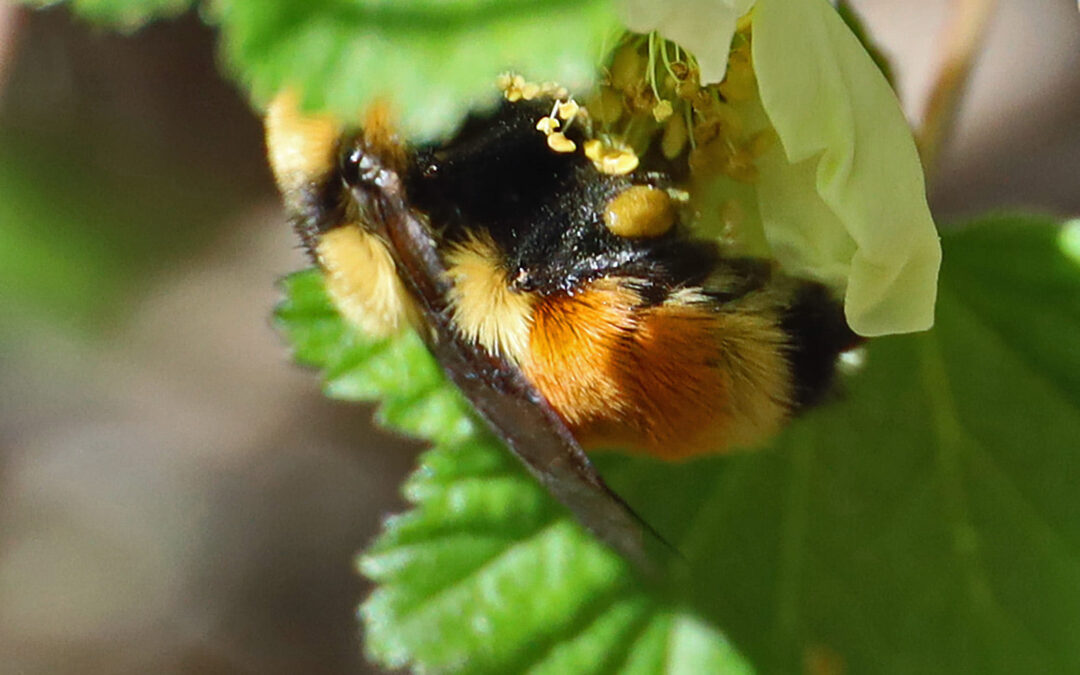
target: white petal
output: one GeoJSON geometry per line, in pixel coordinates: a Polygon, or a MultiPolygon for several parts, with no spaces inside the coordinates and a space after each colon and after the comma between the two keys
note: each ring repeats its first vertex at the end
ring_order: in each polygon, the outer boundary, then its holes
{"type": "Polygon", "coordinates": [[[730,47],[738,19],[749,11],[756,0],[621,0],[617,5],[620,16],[630,30],[641,33],[656,31],[663,37],[678,44],[692,53],[697,58],[702,84],[718,83],[723,80],[726,71],[730,47]]]}
{"type": "Polygon", "coordinates": [[[767,236],[781,262],[796,269],[812,269],[825,278],[847,277],[845,312],[853,331],[868,336],[924,330],[932,326],[940,252],[937,234],[926,201],[922,170],[909,127],[892,90],[857,40],[826,0],[759,0],[754,8],[752,49],[759,90],[767,116],[779,135],[789,166],[770,171],[765,157],[759,189],[759,204],[767,236]]]}

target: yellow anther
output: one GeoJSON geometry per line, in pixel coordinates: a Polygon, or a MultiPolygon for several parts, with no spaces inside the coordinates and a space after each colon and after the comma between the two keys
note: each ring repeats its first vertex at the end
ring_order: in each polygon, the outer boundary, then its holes
{"type": "Polygon", "coordinates": [[[695,78],[691,79],[688,78],[678,83],[675,90],[678,97],[684,100],[693,100],[700,90],[701,88],[695,78]]]}
{"type": "Polygon", "coordinates": [[[751,99],[754,95],[756,88],[756,80],[753,70],[749,48],[743,47],[731,51],[728,68],[723,82],[717,87],[727,101],[743,101],[751,99]]]}
{"type": "Polygon", "coordinates": [[[613,125],[620,119],[624,111],[622,95],[610,87],[602,87],[598,93],[588,101],[587,106],[593,118],[602,124],[613,125]]]}
{"type": "Polygon", "coordinates": [[[627,44],[620,48],[614,56],[611,67],[611,83],[614,88],[625,91],[630,91],[641,81],[647,64],[646,59],[638,51],[637,47],[631,44],[627,44]]]}
{"type": "Polygon", "coordinates": [[[560,125],[559,120],[552,117],[542,117],[537,123],[535,128],[539,131],[543,132],[546,135],[551,135],[560,125]]]}
{"type": "Polygon", "coordinates": [[[661,150],[664,156],[668,159],[673,159],[681,153],[688,140],[688,132],[684,115],[679,115],[670,118],[666,123],[661,140],[661,150]]]}
{"type": "Polygon", "coordinates": [[[718,109],[721,104],[713,92],[708,89],[699,89],[690,99],[693,111],[704,117],[710,117],[718,114],[718,109]]]}
{"type": "Polygon", "coordinates": [[[568,96],[568,90],[564,87],[555,82],[548,81],[541,83],[540,88],[541,93],[548,95],[556,99],[566,99],[568,96]]]}
{"type": "Polygon", "coordinates": [[[652,114],[657,123],[661,123],[671,117],[674,111],[671,102],[667,100],[662,100],[652,107],[652,114]]]}
{"type": "Polygon", "coordinates": [[[504,96],[509,102],[516,102],[523,99],[528,100],[535,97],[540,91],[540,86],[534,83],[527,82],[522,75],[512,75],[509,73],[505,73],[499,76],[497,82],[503,90],[504,96]]]}
{"type": "Polygon", "coordinates": [[[560,102],[557,107],[558,109],[558,116],[563,120],[571,120],[576,116],[580,109],[580,106],[572,99],[564,102],[560,102]]]}
{"type": "Polygon", "coordinates": [[[609,175],[624,175],[633,171],[638,167],[639,159],[633,151],[627,148],[607,146],[597,138],[586,142],[584,148],[586,155],[600,172],[609,175]]]}
{"type": "Polygon", "coordinates": [[[547,136],[547,143],[550,148],[556,152],[563,153],[572,153],[576,148],[576,144],[572,140],[568,138],[561,132],[554,132],[547,136]]]}
{"type": "Polygon", "coordinates": [[[592,139],[585,142],[584,147],[584,152],[587,158],[595,162],[599,161],[602,155],[603,149],[603,145],[601,141],[597,139],[592,139]]]}
{"type": "Polygon", "coordinates": [[[744,125],[742,116],[731,105],[724,103],[720,103],[714,111],[715,117],[723,127],[724,133],[728,138],[739,136],[743,134],[744,125]]]}

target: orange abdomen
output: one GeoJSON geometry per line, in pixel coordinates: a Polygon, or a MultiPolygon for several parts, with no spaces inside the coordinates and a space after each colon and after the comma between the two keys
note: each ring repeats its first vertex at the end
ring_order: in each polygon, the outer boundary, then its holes
{"type": "Polygon", "coordinates": [[[679,459],[756,443],[775,432],[787,417],[790,407],[790,374],[783,352],[785,338],[771,317],[758,312],[724,311],[697,294],[675,292],[662,304],[649,306],[622,280],[609,278],[594,282],[578,292],[545,297],[534,309],[528,355],[522,367],[586,448],[620,447],[668,459],[679,459]]]}

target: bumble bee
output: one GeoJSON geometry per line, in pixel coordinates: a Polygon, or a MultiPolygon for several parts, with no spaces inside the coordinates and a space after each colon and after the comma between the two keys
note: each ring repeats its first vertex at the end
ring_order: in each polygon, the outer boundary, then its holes
{"type": "Polygon", "coordinates": [[[760,443],[829,391],[839,355],[859,341],[846,324],[842,308],[824,285],[782,274],[770,261],[726,256],[717,243],[692,236],[671,173],[633,163],[605,171],[582,128],[553,132],[559,99],[542,96],[502,103],[493,112],[471,116],[453,137],[442,143],[412,147],[397,136],[384,109],[373,108],[359,132],[346,133],[330,118],[299,114],[294,97],[286,92],[272,103],[266,121],[271,163],[291,219],[307,250],[325,273],[328,292],[345,318],[369,333],[389,334],[409,324],[420,330],[450,376],[492,426],[543,482],[590,527],[625,552],[633,518],[597,476],[580,448],[622,448],[674,461],[760,443]]]}

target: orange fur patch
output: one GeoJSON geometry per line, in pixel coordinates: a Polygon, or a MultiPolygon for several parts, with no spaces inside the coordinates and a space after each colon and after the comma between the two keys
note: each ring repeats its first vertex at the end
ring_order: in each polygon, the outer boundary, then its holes
{"type": "Polygon", "coordinates": [[[622,419],[632,404],[624,398],[616,377],[618,356],[625,339],[634,329],[633,307],[641,301],[636,293],[608,278],[592,284],[584,291],[571,295],[565,294],[548,297],[534,308],[529,344],[529,358],[521,364],[524,372],[576,433],[601,421],[622,419]]]}
{"type": "Polygon", "coordinates": [[[779,430],[790,409],[790,377],[783,353],[783,336],[771,315],[724,306],[723,312],[691,290],[676,293],[662,305],[642,309],[638,295],[615,279],[597,281],[576,294],[550,297],[535,308],[529,362],[523,368],[582,442],[590,447],[619,446],[668,459],[680,459],[757,443],[779,430]]]}

